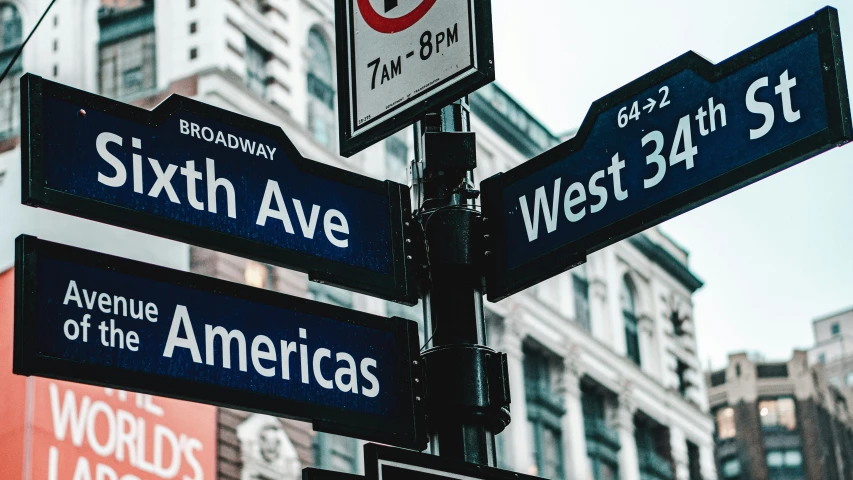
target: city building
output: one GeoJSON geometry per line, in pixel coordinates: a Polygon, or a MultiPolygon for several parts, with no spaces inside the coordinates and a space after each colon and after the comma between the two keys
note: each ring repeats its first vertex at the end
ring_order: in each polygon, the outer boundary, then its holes
{"type": "Polygon", "coordinates": [[[850,397],[829,383],[823,365],[809,366],[807,351],[795,351],[791,359],[783,362],[772,362],[754,359],[744,353],[730,354],[727,368],[707,373],[710,408],[716,421],[715,440],[720,479],[761,480],[829,480],[853,478],[853,420],[849,408],[850,397]]]}
{"type": "Polygon", "coordinates": [[[822,364],[826,373],[828,383],[853,393],[853,306],[844,310],[823,316],[814,320],[812,324],[815,338],[815,343],[808,353],[810,365],[822,364]]]}
{"type": "MultiPolygon", "coordinates": [[[[4,269],[10,267],[12,239],[21,232],[33,233],[34,218],[50,226],[50,239],[164,264],[204,274],[382,315],[422,320],[420,307],[410,308],[314,283],[303,274],[209,250],[185,246],[118,229],[20,206],[19,77],[26,72],[151,109],[173,92],[281,126],[305,157],[375,177],[407,183],[414,146],[409,128],[349,159],[337,155],[333,0],[70,0],[56,3],[0,90],[0,200],[3,212],[12,211],[17,221],[0,225],[4,269]],[[161,257],[174,251],[175,259],[161,257]]],[[[499,467],[553,479],[580,480],[716,480],[713,428],[696,347],[691,295],[703,285],[690,269],[688,252],[659,230],[652,229],[590,255],[587,263],[496,304],[486,302],[490,346],[509,355],[513,423],[497,437],[499,467]]],[[[217,408],[217,479],[299,479],[301,468],[312,466],[348,472],[363,471],[360,440],[314,432],[307,423],[217,408]]],[[[490,85],[471,95],[472,128],[477,134],[477,181],[506,170],[561,142],[498,85],[490,85]]],[[[0,63],[10,56],[47,6],[49,0],[0,0],[0,63]]]]}

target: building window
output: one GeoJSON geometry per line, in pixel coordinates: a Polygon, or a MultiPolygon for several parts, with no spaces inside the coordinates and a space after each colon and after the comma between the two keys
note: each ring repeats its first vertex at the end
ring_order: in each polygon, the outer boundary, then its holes
{"type": "Polygon", "coordinates": [[[122,98],[156,88],[156,80],[155,36],[153,31],[145,33],[100,46],[99,52],[100,62],[99,88],[103,95],[112,98],[122,98]]]}
{"type": "Polygon", "coordinates": [[[837,322],[836,322],[831,325],[831,333],[833,336],[841,334],[840,333],[840,324],[837,322]]]}
{"type": "Polygon", "coordinates": [[[794,399],[789,397],[782,397],[777,399],[763,400],[759,401],[758,406],[762,428],[764,431],[778,431],[783,430],[792,431],[796,429],[796,409],[794,399]]]}
{"type": "Polygon", "coordinates": [[[53,51],[56,52],[58,51],[59,47],[59,42],[56,38],[53,42],[53,51]]]}
{"type": "Polygon", "coordinates": [[[565,411],[561,400],[553,390],[551,380],[550,363],[547,357],[539,351],[531,349],[524,349],[524,370],[525,390],[528,413],[528,436],[532,450],[532,457],[527,467],[527,473],[551,479],[563,479],[562,439],[561,418],[565,411]]]}
{"type": "Polygon", "coordinates": [[[699,447],[688,440],[687,445],[689,480],[703,480],[702,478],[700,460],[700,454],[699,447]]]}
{"type": "Polygon", "coordinates": [[[606,405],[606,397],[600,392],[586,386],[582,390],[582,408],[584,420],[584,429],[587,447],[587,452],[594,480],[616,480],[618,476],[618,452],[620,448],[619,435],[607,424],[606,405]]]}
{"type": "Polygon", "coordinates": [[[769,478],[782,480],[802,478],[803,474],[802,459],[802,455],[800,451],[791,449],[792,450],[767,450],[766,459],[769,476],[769,478]]]}
{"type": "Polygon", "coordinates": [[[641,362],[639,344],[639,336],[637,320],[635,309],[635,290],[626,276],[623,280],[620,296],[620,302],[625,326],[626,348],[628,357],[639,366],[641,362]]]}
{"type": "Polygon", "coordinates": [[[733,407],[724,407],[716,411],[716,420],[717,438],[720,440],[724,440],[734,438],[736,434],[735,413],[733,407]]]}
{"type": "Polygon", "coordinates": [[[249,260],[246,264],[244,272],[244,279],[246,284],[257,288],[274,289],[275,281],[273,266],[263,264],[249,260]]]}
{"type": "Polygon", "coordinates": [[[724,460],[721,464],[721,475],[724,480],[741,480],[741,464],[738,458],[731,458],[724,460]]]}
{"type": "MultiPolygon", "coordinates": [[[[0,140],[17,134],[20,122],[20,94],[19,89],[20,77],[23,71],[22,64],[22,56],[20,56],[0,85],[0,140]]],[[[0,69],[4,69],[8,66],[22,42],[22,21],[19,11],[14,5],[7,3],[0,3],[0,69]]]]}
{"type": "Polygon", "coordinates": [[[640,479],[645,480],[672,480],[673,472],[669,448],[669,432],[665,427],[658,425],[650,420],[637,418],[635,422],[635,438],[640,469],[640,479]]]}
{"type": "Polygon", "coordinates": [[[679,393],[682,397],[686,397],[689,388],[693,385],[687,377],[687,373],[689,372],[690,368],[688,364],[684,362],[677,358],[676,363],[676,372],[678,380],[678,389],[679,393]]]}
{"type": "Polygon", "coordinates": [[[826,354],[824,353],[820,353],[818,356],[818,363],[821,364],[825,364],[826,362],[826,354]]]}
{"type": "Polygon", "coordinates": [[[248,88],[259,96],[264,97],[266,93],[267,78],[266,65],[268,54],[262,47],[248,37],[246,37],[246,43],[245,58],[247,70],[247,84],[248,88]]]}
{"type": "Polygon", "coordinates": [[[308,35],[308,45],[309,55],[307,81],[308,99],[308,126],[314,137],[321,144],[330,148],[333,144],[334,130],[334,86],[332,60],[331,54],[324,37],[316,28],[312,28],[308,35]]]}
{"type": "Polygon", "coordinates": [[[198,50],[196,47],[192,47],[189,52],[189,56],[190,60],[196,59],[198,55],[198,50]]]}
{"type": "Polygon", "coordinates": [[[358,473],[358,441],[352,438],[324,433],[318,433],[315,439],[315,450],[317,461],[317,467],[324,469],[347,473],[358,473]]]}
{"type": "Polygon", "coordinates": [[[189,0],[189,8],[191,9],[195,7],[196,5],[196,0],[189,0]]]}
{"type": "Polygon", "coordinates": [[[59,67],[57,64],[54,64],[53,69],[53,77],[58,77],[58,73],[59,67]]]}
{"type": "Polygon", "coordinates": [[[189,26],[189,33],[191,34],[195,34],[197,31],[197,22],[191,22],[189,26]]]}
{"type": "Polygon", "coordinates": [[[586,331],[591,331],[590,305],[589,300],[589,285],[586,268],[585,264],[572,269],[573,293],[576,322],[586,331]]]}

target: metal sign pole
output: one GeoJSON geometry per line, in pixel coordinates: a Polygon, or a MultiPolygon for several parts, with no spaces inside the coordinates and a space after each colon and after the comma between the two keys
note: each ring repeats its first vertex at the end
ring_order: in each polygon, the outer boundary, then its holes
{"type": "Polygon", "coordinates": [[[496,466],[495,437],[509,422],[509,390],[506,372],[506,357],[486,346],[486,330],[483,307],[482,246],[482,217],[474,201],[480,193],[473,189],[473,170],[476,166],[474,134],[470,130],[468,100],[459,100],[440,110],[426,115],[419,128],[415,128],[416,158],[412,173],[420,172],[419,205],[415,220],[420,223],[425,249],[424,269],[428,274],[424,281],[421,296],[423,303],[427,344],[423,353],[426,409],[432,452],[444,458],[491,466],[496,466]]]}

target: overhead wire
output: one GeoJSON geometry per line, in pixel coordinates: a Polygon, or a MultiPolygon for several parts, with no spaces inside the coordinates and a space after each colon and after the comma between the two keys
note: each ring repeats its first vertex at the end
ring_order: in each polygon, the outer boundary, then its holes
{"type": "Polygon", "coordinates": [[[52,0],[44,12],[27,37],[22,43],[9,63],[6,67],[3,72],[0,76],[0,83],[6,78],[8,74],[11,70],[13,65],[16,63],[24,48],[34,33],[48,13],[57,0],[52,0]]]}

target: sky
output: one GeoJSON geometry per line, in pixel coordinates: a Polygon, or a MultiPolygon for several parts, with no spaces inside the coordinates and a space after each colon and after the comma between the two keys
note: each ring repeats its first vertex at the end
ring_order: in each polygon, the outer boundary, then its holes
{"type": "MultiPolygon", "coordinates": [[[[690,269],[706,283],[693,297],[699,355],[704,366],[722,367],[731,351],[757,352],[769,359],[787,359],[794,348],[808,348],[813,342],[812,319],[853,305],[853,144],[827,152],[662,224],[662,229],[690,252],[690,269]]],[[[691,49],[716,63],[813,14],[827,3],[813,0],[597,0],[589,1],[545,0],[492,0],[497,82],[555,134],[576,129],[595,100],[691,49]]],[[[836,0],[847,59],[847,78],[853,80],[853,0],[836,0]]]]}

